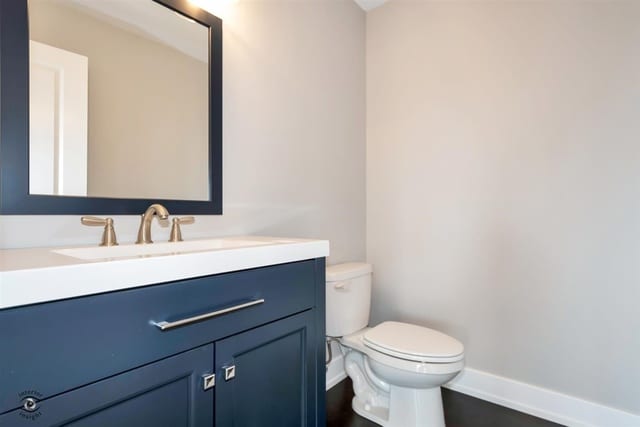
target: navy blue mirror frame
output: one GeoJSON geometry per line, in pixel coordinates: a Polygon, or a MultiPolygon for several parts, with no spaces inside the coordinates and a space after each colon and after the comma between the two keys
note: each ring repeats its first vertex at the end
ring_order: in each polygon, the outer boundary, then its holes
{"type": "Polygon", "coordinates": [[[150,199],[131,199],[38,195],[29,195],[29,55],[28,50],[29,42],[27,0],[0,0],[0,215],[121,214],[140,214],[152,203],[161,203],[173,214],[222,214],[222,20],[195,6],[187,0],[153,0],[204,25],[209,28],[209,186],[210,201],[193,201],[150,199]]]}

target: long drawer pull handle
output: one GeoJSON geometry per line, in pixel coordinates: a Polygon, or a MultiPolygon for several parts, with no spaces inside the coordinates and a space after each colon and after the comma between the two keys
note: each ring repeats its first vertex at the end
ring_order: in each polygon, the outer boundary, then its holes
{"type": "Polygon", "coordinates": [[[265,299],[257,299],[230,307],[200,315],[170,322],[163,321],[159,322],[153,322],[151,323],[163,331],[204,320],[228,313],[264,303],[265,299]]]}

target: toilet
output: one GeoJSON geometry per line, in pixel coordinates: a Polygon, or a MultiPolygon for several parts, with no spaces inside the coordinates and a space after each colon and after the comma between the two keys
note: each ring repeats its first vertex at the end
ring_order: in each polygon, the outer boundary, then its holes
{"type": "Polygon", "coordinates": [[[459,341],[445,334],[425,327],[401,322],[387,321],[373,327],[368,326],[371,300],[372,266],[366,263],[346,263],[326,267],[326,334],[339,342],[344,355],[345,372],[352,379],[355,395],[352,401],[352,407],[356,413],[385,427],[445,427],[440,386],[454,378],[464,367],[464,347],[459,341]]]}

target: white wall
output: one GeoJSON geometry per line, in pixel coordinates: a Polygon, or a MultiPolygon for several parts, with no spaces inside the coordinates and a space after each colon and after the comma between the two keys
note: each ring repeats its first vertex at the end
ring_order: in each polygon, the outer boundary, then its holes
{"type": "Polygon", "coordinates": [[[496,2],[492,1],[418,2],[394,0],[367,14],[367,257],[374,265],[374,320],[399,319],[429,325],[456,336],[466,344],[468,366],[640,414],[640,314],[640,54],[640,2],[600,2],[566,1],[496,2]]]}
{"type": "MultiPolygon", "coordinates": [[[[365,87],[364,72],[365,14],[352,0],[295,1],[272,0],[268,1],[239,1],[229,10],[224,23],[224,216],[197,216],[196,224],[183,227],[184,239],[241,234],[260,234],[329,239],[331,243],[331,262],[363,259],[365,254],[365,87]]],[[[102,230],[81,226],[78,216],[0,216],[0,248],[82,244],[98,244],[102,230]]],[[[115,224],[120,243],[134,242],[139,222],[138,216],[117,216],[115,224]]],[[[169,227],[161,228],[155,223],[152,230],[154,241],[168,239],[169,227]]]]}

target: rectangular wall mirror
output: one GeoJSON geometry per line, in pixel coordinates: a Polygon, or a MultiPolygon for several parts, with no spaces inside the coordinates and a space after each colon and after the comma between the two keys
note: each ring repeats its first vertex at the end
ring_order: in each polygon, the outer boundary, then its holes
{"type": "Polygon", "coordinates": [[[127,1],[93,0],[10,0],[0,3],[0,37],[2,100],[0,138],[0,214],[139,214],[152,202],[162,202],[173,213],[221,213],[222,77],[222,29],[220,20],[185,0],[149,0],[127,1]]]}

